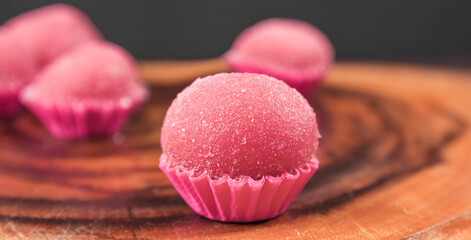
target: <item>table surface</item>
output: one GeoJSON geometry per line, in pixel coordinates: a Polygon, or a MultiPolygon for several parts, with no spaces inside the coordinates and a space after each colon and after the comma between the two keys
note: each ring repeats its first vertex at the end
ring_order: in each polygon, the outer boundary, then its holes
{"type": "Polygon", "coordinates": [[[336,64],[329,73],[322,87],[308,99],[317,113],[322,134],[318,156],[321,163],[320,168],[286,212],[275,219],[251,224],[220,223],[197,216],[179,196],[158,168],[160,129],[165,112],[174,97],[196,76],[226,70],[217,59],[205,61],[177,63],[173,62],[144,62],[141,66],[141,74],[151,85],[152,97],[139,112],[133,116],[120,134],[105,138],[69,141],[53,139],[34,117],[25,111],[14,120],[0,121],[0,234],[3,238],[57,239],[191,239],[196,238],[219,239],[438,239],[463,239],[471,237],[471,147],[471,133],[469,129],[471,122],[471,73],[464,70],[409,64],[396,64],[368,62],[344,62],[336,64]]]}

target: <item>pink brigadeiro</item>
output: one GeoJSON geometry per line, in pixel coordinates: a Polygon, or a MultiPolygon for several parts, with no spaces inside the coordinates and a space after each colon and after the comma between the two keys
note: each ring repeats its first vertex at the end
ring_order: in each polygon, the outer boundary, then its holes
{"type": "Polygon", "coordinates": [[[325,73],[334,60],[334,49],[328,38],[317,28],[305,22],[299,20],[276,18],[262,21],[244,30],[235,40],[229,51],[225,53],[224,58],[233,71],[239,72],[262,73],[272,76],[284,81],[289,85],[305,95],[313,91],[319,84],[325,73]]]}
{"type": "Polygon", "coordinates": [[[7,117],[12,117],[19,113],[21,109],[21,105],[18,99],[18,95],[21,89],[29,83],[33,78],[36,71],[36,67],[27,51],[18,43],[18,39],[9,31],[3,28],[0,28],[0,117],[4,118],[7,117]]]}
{"type": "Polygon", "coordinates": [[[56,58],[79,45],[86,42],[93,41],[102,40],[103,38],[101,34],[91,21],[83,12],[72,6],[64,4],[55,4],[43,7],[21,14],[11,19],[4,24],[6,28],[8,28],[16,35],[19,42],[27,51],[29,51],[35,62],[40,68],[44,67],[56,58]]]}
{"type": "Polygon", "coordinates": [[[39,73],[34,82],[24,88],[20,95],[21,102],[36,115],[54,136],[61,138],[79,138],[98,135],[108,135],[119,131],[125,121],[149,96],[148,90],[139,79],[134,59],[126,50],[114,44],[105,42],[93,42],[84,44],[59,58],[39,73]]]}
{"type": "Polygon", "coordinates": [[[198,214],[214,220],[230,222],[251,222],[273,218],[284,212],[317,169],[319,163],[315,156],[319,136],[315,113],[303,96],[285,83],[267,75],[246,73],[223,73],[196,80],[179,94],[168,110],[164,120],[161,135],[162,154],[160,158],[160,168],[190,207],[198,214]]]}

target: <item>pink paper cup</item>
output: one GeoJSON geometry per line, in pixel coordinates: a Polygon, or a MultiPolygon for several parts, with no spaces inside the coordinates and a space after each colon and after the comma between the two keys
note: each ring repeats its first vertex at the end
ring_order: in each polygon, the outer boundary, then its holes
{"type": "Polygon", "coordinates": [[[131,114],[148,99],[149,95],[148,90],[144,87],[133,96],[104,102],[102,101],[83,101],[71,104],[61,103],[50,103],[46,104],[34,99],[28,97],[28,92],[33,90],[26,88],[20,95],[20,100],[43,124],[54,137],[65,139],[79,138],[83,138],[91,136],[96,136],[111,135],[118,132],[131,114]]]}
{"type": "Polygon", "coordinates": [[[0,89],[0,118],[10,118],[15,116],[20,112],[22,107],[20,102],[18,98],[18,91],[0,89]]]}
{"type": "Polygon", "coordinates": [[[252,222],[266,220],[276,217],[285,212],[295,198],[318,168],[320,162],[315,158],[311,159],[308,163],[290,173],[285,172],[279,177],[266,176],[259,180],[255,180],[249,177],[246,177],[240,180],[234,180],[226,176],[217,180],[211,179],[207,172],[195,177],[193,171],[185,171],[169,163],[165,154],[161,154],[159,167],[185,201],[197,214],[210,219],[225,222],[252,222]]]}

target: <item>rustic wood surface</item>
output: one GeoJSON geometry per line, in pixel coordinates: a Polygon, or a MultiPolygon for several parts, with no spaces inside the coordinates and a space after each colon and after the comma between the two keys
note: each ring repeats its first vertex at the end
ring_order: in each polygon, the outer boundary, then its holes
{"type": "Polygon", "coordinates": [[[224,64],[215,59],[196,63],[178,63],[144,62],[140,71],[152,87],[153,97],[130,121],[121,134],[106,138],[70,141],[53,139],[32,115],[25,112],[15,119],[0,122],[0,239],[268,239],[451,239],[471,238],[471,131],[471,73],[467,71],[414,65],[361,62],[339,63],[329,72],[324,85],[308,99],[318,114],[322,135],[318,156],[321,162],[320,168],[286,213],[272,220],[248,224],[232,224],[215,222],[196,215],[179,196],[158,168],[160,127],[167,108],[174,97],[194,77],[225,70],[224,64]]]}

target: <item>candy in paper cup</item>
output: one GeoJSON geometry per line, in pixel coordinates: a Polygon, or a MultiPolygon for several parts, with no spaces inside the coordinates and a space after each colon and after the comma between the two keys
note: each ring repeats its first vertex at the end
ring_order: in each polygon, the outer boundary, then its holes
{"type": "Polygon", "coordinates": [[[307,95],[316,89],[328,69],[334,60],[335,50],[326,35],[314,26],[306,22],[294,19],[273,18],[262,21],[246,29],[235,39],[233,44],[229,50],[222,56],[233,71],[264,74],[274,77],[283,81],[304,95],[307,95]]]}

